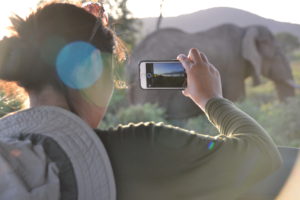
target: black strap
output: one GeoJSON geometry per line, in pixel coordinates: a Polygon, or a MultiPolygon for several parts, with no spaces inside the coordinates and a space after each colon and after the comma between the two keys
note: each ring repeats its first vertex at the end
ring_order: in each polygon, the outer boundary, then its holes
{"type": "Polygon", "coordinates": [[[76,179],[73,167],[71,162],[67,155],[64,151],[58,144],[56,141],[49,137],[44,135],[36,134],[24,134],[18,138],[21,140],[29,140],[31,141],[33,145],[42,145],[43,148],[47,156],[47,157],[50,161],[55,163],[59,170],[59,174],[58,174],[60,182],[60,199],[63,200],[76,200],[78,197],[78,192],[76,179]]]}

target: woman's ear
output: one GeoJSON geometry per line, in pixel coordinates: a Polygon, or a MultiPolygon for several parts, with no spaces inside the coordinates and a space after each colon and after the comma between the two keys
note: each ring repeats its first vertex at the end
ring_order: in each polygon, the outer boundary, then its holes
{"type": "Polygon", "coordinates": [[[243,58],[250,62],[253,68],[253,72],[255,72],[252,74],[253,80],[253,85],[259,85],[261,81],[260,78],[261,71],[262,67],[262,59],[260,54],[257,49],[256,44],[256,38],[258,35],[258,30],[254,27],[250,27],[246,29],[246,32],[242,40],[242,54],[243,58]]]}

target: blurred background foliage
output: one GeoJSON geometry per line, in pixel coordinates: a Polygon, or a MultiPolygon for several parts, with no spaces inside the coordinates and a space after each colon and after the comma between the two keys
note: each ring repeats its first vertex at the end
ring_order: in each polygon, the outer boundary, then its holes
{"type": "Polygon", "coordinates": [[[293,57],[294,55],[294,51],[300,48],[300,43],[297,37],[290,33],[286,32],[282,32],[277,34],[276,33],[275,37],[285,54],[289,57],[293,57]]]}
{"type": "MultiPolygon", "coordinates": [[[[235,104],[255,119],[267,130],[278,145],[294,147],[300,147],[300,95],[299,90],[295,97],[291,98],[285,103],[278,102],[274,87],[271,81],[265,79],[261,85],[256,87],[251,86],[250,78],[247,82],[247,97],[242,101],[235,104]]],[[[165,110],[155,105],[147,104],[143,105],[129,106],[126,99],[126,89],[115,89],[109,108],[106,115],[99,128],[105,129],[120,124],[126,124],[130,122],[136,122],[147,121],[162,122],[169,124],[179,125],[185,128],[212,135],[216,135],[217,131],[210,123],[204,115],[182,121],[183,122],[168,121],[165,116],[165,110]]],[[[130,12],[126,6],[127,0],[111,0],[104,3],[109,3],[110,20],[111,28],[116,31],[119,36],[126,42],[129,52],[136,44],[136,34],[141,23],[132,17],[130,12]]],[[[23,108],[26,103],[26,95],[20,89],[2,82],[0,82],[0,118],[8,113],[16,111],[23,108]]],[[[287,54],[291,62],[293,72],[296,82],[300,83],[300,56],[299,41],[292,35],[288,33],[281,33],[276,35],[279,44],[287,54]]],[[[116,80],[122,80],[124,72],[123,64],[118,64],[116,70],[116,80]]],[[[39,2],[44,4],[43,0],[39,2]]]]}
{"type": "Polygon", "coordinates": [[[11,113],[19,110],[25,107],[26,107],[27,101],[27,96],[25,92],[22,88],[18,87],[16,83],[9,83],[1,81],[0,82],[0,118],[9,113],[11,113]]]}

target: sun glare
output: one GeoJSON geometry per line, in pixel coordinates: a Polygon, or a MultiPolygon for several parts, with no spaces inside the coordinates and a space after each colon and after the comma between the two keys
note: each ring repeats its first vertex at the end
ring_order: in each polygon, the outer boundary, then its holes
{"type": "Polygon", "coordinates": [[[39,0],[21,0],[23,1],[18,1],[17,3],[14,1],[7,1],[5,4],[5,6],[2,6],[0,10],[0,39],[9,34],[10,32],[7,28],[12,25],[11,24],[9,18],[11,16],[15,14],[16,14],[22,17],[26,17],[36,5],[38,1],[39,0]]]}
{"type": "MultiPolygon", "coordinates": [[[[176,16],[214,7],[232,7],[248,11],[266,18],[274,19],[275,20],[296,23],[300,23],[297,20],[298,12],[298,8],[294,0],[286,0],[284,4],[279,3],[269,0],[261,1],[255,0],[251,1],[229,0],[219,0],[203,1],[187,0],[183,1],[175,0],[164,0],[163,12],[164,16],[176,16]]],[[[29,13],[37,4],[39,0],[24,0],[16,2],[12,1],[6,1],[4,6],[0,7],[0,39],[9,33],[6,27],[10,26],[9,16],[10,16],[14,13],[19,15],[23,17],[29,14],[29,13]]],[[[128,0],[127,5],[130,11],[132,12],[134,17],[158,17],[160,13],[160,6],[161,0],[128,0]]]]}
{"type": "MultiPolygon", "coordinates": [[[[299,8],[294,0],[286,0],[284,4],[275,2],[270,0],[263,0],[265,1],[257,0],[248,1],[232,0],[217,0],[203,1],[187,0],[183,1],[179,0],[164,0],[163,9],[163,14],[165,17],[176,16],[196,12],[200,10],[207,9],[215,7],[231,7],[244,10],[259,15],[263,17],[268,18],[279,21],[295,23],[300,23],[297,18],[299,8]]],[[[140,18],[147,17],[158,17],[160,13],[160,4],[161,0],[153,0],[149,1],[145,0],[128,0],[127,5],[129,9],[133,13],[134,17],[140,18]]]]}
{"type": "Polygon", "coordinates": [[[9,21],[9,17],[8,19],[9,13],[6,11],[4,11],[0,10],[0,38],[1,38],[6,35],[7,35],[9,31],[8,31],[6,27],[8,27],[10,23],[9,21]]]}

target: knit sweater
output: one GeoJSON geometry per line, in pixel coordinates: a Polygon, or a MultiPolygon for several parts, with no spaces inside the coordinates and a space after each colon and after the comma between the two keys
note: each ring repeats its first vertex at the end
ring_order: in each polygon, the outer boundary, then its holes
{"type": "Polygon", "coordinates": [[[110,158],[116,182],[118,200],[200,200],[233,200],[254,184],[278,169],[281,164],[281,157],[274,143],[267,133],[256,121],[225,99],[215,98],[207,103],[205,111],[208,118],[219,131],[219,135],[213,137],[161,123],[145,123],[122,125],[105,131],[101,130],[96,130],[104,145],[110,158]]]}

